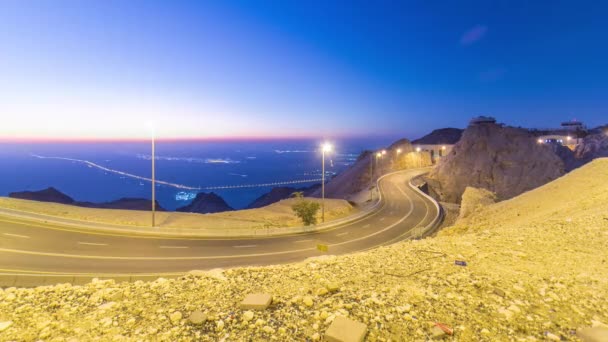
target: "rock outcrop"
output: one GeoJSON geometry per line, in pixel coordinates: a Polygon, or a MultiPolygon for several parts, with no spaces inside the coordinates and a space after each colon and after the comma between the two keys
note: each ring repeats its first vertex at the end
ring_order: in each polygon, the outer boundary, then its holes
{"type": "Polygon", "coordinates": [[[29,191],[15,192],[9,193],[9,197],[13,198],[38,201],[45,202],[49,202],[65,204],[74,204],[75,200],[69,196],[52,187],[43,190],[35,191],[29,191]]]}
{"type": "Polygon", "coordinates": [[[434,130],[430,133],[421,138],[412,141],[413,144],[453,144],[457,143],[460,139],[464,130],[456,128],[443,128],[434,130]]]}
{"type": "Polygon", "coordinates": [[[443,200],[449,202],[460,202],[462,194],[467,186],[487,189],[495,193],[499,200],[507,199],[537,187],[555,179],[565,174],[564,162],[555,154],[550,146],[538,143],[527,130],[511,127],[506,127],[496,124],[471,125],[465,130],[461,139],[447,156],[442,159],[437,166],[426,178],[436,194],[443,200]]]}
{"type": "Polygon", "coordinates": [[[603,134],[596,134],[590,135],[584,138],[581,144],[578,145],[576,149],[574,154],[576,159],[582,163],[586,163],[594,159],[602,157],[608,157],[608,134],[601,133],[603,134]]]}
{"type": "Polygon", "coordinates": [[[321,186],[320,184],[315,184],[309,187],[298,188],[290,187],[275,187],[271,189],[271,191],[259,197],[249,204],[246,209],[251,209],[260,208],[280,201],[281,200],[289,198],[293,193],[298,192],[302,192],[304,196],[308,196],[311,194],[321,186]]]}
{"type": "Polygon", "coordinates": [[[482,208],[495,203],[496,201],[496,195],[492,192],[481,188],[467,187],[464,192],[462,196],[460,211],[459,215],[458,220],[464,219],[472,214],[477,212],[482,208]]]}
{"type": "Polygon", "coordinates": [[[227,204],[223,198],[212,192],[208,193],[202,192],[197,194],[196,198],[188,205],[179,208],[175,211],[182,212],[200,213],[202,214],[215,213],[229,211],[235,210],[227,204]]]}
{"type": "MultiPolygon", "coordinates": [[[[139,198],[123,198],[113,201],[100,203],[75,201],[73,198],[52,187],[38,191],[27,191],[10,193],[8,197],[12,198],[30,200],[42,202],[48,202],[72,205],[76,206],[89,208],[110,209],[135,210],[150,210],[152,204],[151,200],[139,198]]],[[[159,211],[166,211],[164,210],[156,200],[156,210],[159,211]]]]}

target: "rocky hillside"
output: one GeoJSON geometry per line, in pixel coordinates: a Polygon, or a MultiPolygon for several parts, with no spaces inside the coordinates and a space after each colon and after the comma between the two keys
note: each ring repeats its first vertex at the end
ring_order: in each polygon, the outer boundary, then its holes
{"type": "MultiPolygon", "coordinates": [[[[361,154],[353,165],[333,178],[325,186],[326,196],[331,198],[350,199],[361,191],[368,190],[371,184],[373,178],[374,181],[384,174],[394,171],[412,168],[424,167],[432,165],[432,161],[429,153],[424,151],[416,152],[410,141],[406,139],[401,139],[389,146],[386,150],[386,154],[377,159],[375,152],[370,151],[366,151],[361,154]],[[372,177],[370,165],[373,161],[373,177],[372,177]]],[[[320,197],[321,192],[318,189],[312,196],[320,197]]]]}
{"type": "Polygon", "coordinates": [[[578,145],[575,151],[575,158],[583,163],[586,163],[596,158],[604,157],[608,157],[608,134],[604,133],[596,134],[590,135],[584,138],[582,144],[578,145]]]}
{"type": "Polygon", "coordinates": [[[563,161],[555,154],[550,146],[537,143],[527,130],[493,124],[471,125],[465,130],[461,139],[447,156],[443,158],[428,177],[429,184],[442,200],[450,202],[460,202],[462,194],[467,186],[486,189],[496,193],[498,200],[504,200],[540,186],[565,174],[565,167],[563,161]]]}
{"type": "MultiPolygon", "coordinates": [[[[9,198],[23,199],[44,202],[48,202],[72,205],[76,206],[89,208],[110,209],[135,210],[151,210],[152,203],[151,200],[139,198],[123,198],[113,201],[100,203],[75,201],[74,199],[67,195],[52,187],[38,191],[32,191],[14,192],[9,194],[9,198]]],[[[165,211],[156,200],[155,209],[158,211],[165,211]]]]}
{"type": "Polygon", "coordinates": [[[8,197],[13,198],[38,201],[45,202],[49,202],[65,204],[74,204],[75,200],[69,196],[50,186],[49,188],[37,191],[31,191],[15,192],[9,193],[8,197]]]}
{"type": "Polygon", "coordinates": [[[200,192],[202,193],[198,193],[194,200],[190,204],[176,209],[176,211],[181,212],[198,213],[203,214],[216,213],[235,210],[227,204],[223,198],[212,192],[208,193],[200,192]]]}
{"type": "Polygon", "coordinates": [[[412,141],[413,144],[453,144],[457,143],[460,139],[464,130],[455,128],[443,128],[434,130],[430,133],[421,138],[412,141]]]}
{"type": "Polygon", "coordinates": [[[275,187],[271,189],[271,191],[259,197],[249,204],[246,209],[252,209],[264,207],[277,202],[281,200],[286,199],[296,192],[302,192],[304,196],[308,196],[318,189],[322,185],[318,184],[315,184],[309,187],[296,188],[292,187],[275,187]]]}
{"type": "Polygon", "coordinates": [[[584,334],[608,332],[608,248],[608,159],[599,159],[553,182],[508,201],[490,205],[471,214],[466,225],[446,229],[435,238],[405,242],[360,253],[335,257],[329,255],[295,264],[194,272],[176,279],[161,279],[151,282],[120,283],[99,280],[83,286],[66,284],[28,289],[0,289],[0,341],[88,341],[92,340],[111,341],[322,341],[330,325],[341,315],[365,325],[369,331],[365,341],[426,341],[430,340],[473,341],[581,341],[584,334]],[[266,293],[272,296],[272,304],[265,310],[241,309],[240,302],[249,293],[266,293]]]}

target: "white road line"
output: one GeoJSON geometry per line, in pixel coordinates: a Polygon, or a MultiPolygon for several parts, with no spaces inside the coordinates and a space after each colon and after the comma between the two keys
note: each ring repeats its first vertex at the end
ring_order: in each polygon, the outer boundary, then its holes
{"type": "Polygon", "coordinates": [[[365,228],[366,228],[370,226],[370,224],[367,224],[362,227],[365,228]]]}
{"type": "Polygon", "coordinates": [[[338,234],[335,236],[341,236],[349,234],[349,232],[346,232],[338,234]]]}
{"type": "Polygon", "coordinates": [[[257,247],[257,245],[242,245],[238,246],[232,246],[235,248],[250,248],[257,247]]]}
{"type": "Polygon", "coordinates": [[[107,244],[99,243],[83,242],[78,242],[78,244],[84,245],[101,246],[107,246],[107,244]]]}
{"type": "Polygon", "coordinates": [[[384,221],[385,217],[382,217],[378,220],[383,221],[384,221]]]}
{"type": "Polygon", "coordinates": [[[3,235],[14,237],[23,238],[30,238],[29,236],[16,234],[7,233],[3,233],[3,235]]]}
{"type": "Polygon", "coordinates": [[[185,246],[160,246],[160,248],[165,249],[186,249],[190,247],[185,246]]]}
{"type": "Polygon", "coordinates": [[[294,243],[309,242],[314,240],[310,239],[303,239],[305,240],[300,240],[294,241],[294,243]]]}

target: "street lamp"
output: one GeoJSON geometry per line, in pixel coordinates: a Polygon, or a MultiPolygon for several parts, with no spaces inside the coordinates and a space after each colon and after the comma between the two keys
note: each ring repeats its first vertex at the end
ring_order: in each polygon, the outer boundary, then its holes
{"type": "Polygon", "coordinates": [[[326,142],[322,146],[322,222],[325,222],[325,169],[325,152],[329,153],[332,149],[332,145],[326,142]]]}
{"type": "Polygon", "coordinates": [[[400,148],[396,150],[396,153],[399,154],[403,151],[401,150],[400,148]]]}
{"type": "Polygon", "coordinates": [[[155,210],[156,212],[155,199],[156,195],[155,194],[155,129],[154,125],[153,124],[151,128],[152,132],[151,143],[151,152],[152,158],[151,157],[152,179],[152,227],[155,227],[155,210]]]}

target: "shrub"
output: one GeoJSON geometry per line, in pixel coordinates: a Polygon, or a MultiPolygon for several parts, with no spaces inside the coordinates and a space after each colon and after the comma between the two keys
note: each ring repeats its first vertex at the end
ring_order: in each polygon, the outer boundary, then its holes
{"type": "Polygon", "coordinates": [[[316,202],[311,201],[302,199],[295,204],[291,207],[294,212],[296,216],[300,218],[305,226],[317,223],[316,214],[320,208],[320,204],[316,202]]]}

